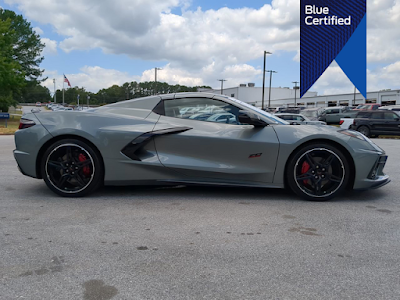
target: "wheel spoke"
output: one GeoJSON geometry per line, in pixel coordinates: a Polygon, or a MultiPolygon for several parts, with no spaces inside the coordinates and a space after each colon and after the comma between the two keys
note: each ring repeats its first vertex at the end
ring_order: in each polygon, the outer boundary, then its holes
{"type": "Polygon", "coordinates": [[[312,180],[314,179],[314,175],[308,172],[303,174],[302,174],[298,176],[296,176],[296,180],[298,181],[312,179],[312,180]]]}
{"type": "Polygon", "coordinates": [[[50,161],[49,159],[48,164],[48,166],[58,169],[63,169],[64,167],[62,162],[54,161],[50,161]]]}
{"type": "Polygon", "coordinates": [[[82,178],[78,173],[77,175],[76,173],[75,178],[81,187],[85,186],[86,184],[82,178]]]}
{"type": "Polygon", "coordinates": [[[61,188],[62,188],[62,187],[66,181],[68,177],[68,174],[63,174],[58,181],[56,185],[61,188]]]}
{"type": "Polygon", "coordinates": [[[318,195],[318,196],[322,194],[321,186],[322,180],[318,180],[315,184],[315,190],[314,188],[316,195],[318,195]]]}
{"type": "Polygon", "coordinates": [[[81,162],[80,162],[76,164],[77,167],[82,168],[89,165],[92,165],[92,161],[90,160],[86,160],[81,162]]]}
{"type": "Polygon", "coordinates": [[[330,154],[328,158],[324,160],[323,166],[327,168],[328,167],[331,165],[335,157],[333,154],[330,154]]]}
{"type": "Polygon", "coordinates": [[[316,165],[316,164],[313,158],[307,153],[305,156],[307,161],[310,165],[312,169],[314,169],[316,165]]]}
{"type": "Polygon", "coordinates": [[[68,161],[72,162],[73,160],[71,147],[69,145],[66,150],[67,158],[68,161]]]}
{"type": "Polygon", "coordinates": [[[330,178],[331,181],[340,183],[342,180],[342,178],[338,176],[334,175],[331,175],[330,178]]]}

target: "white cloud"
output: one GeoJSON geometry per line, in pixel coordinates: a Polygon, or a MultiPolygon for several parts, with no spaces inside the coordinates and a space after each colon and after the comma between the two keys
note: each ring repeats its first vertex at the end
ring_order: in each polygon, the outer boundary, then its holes
{"type": "Polygon", "coordinates": [[[41,35],[43,35],[44,32],[43,31],[40,27],[36,27],[32,28],[33,30],[34,31],[38,34],[41,35]]]}
{"type": "MultiPolygon", "coordinates": [[[[318,95],[328,95],[346,93],[352,93],[354,90],[354,86],[345,74],[337,64],[336,62],[333,62],[329,68],[325,71],[312,88],[313,91],[318,91],[318,95]]],[[[377,91],[389,88],[396,89],[400,89],[400,86],[398,78],[400,78],[400,61],[385,67],[372,70],[368,69],[367,72],[367,82],[368,92],[377,91]]]]}
{"type": "MultiPolygon", "coordinates": [[[[215,10],[189,9],[190,0],[152,0],[150,6],[148,1],[138,0],[115,0],[111,2],[94,0],[49,1],[45,0],[4,0],[9,4],[16,4],[28,19],[44,24],[51,24],[57,34],[65,38],[57,45],[65,52],[101,48],[104,53],[125,54],[132,58],[156,61],[168,61],[165,70],[159,72],[160,79],[173,83],[192,85],[200,83],[217,87],[216,79],[224,77],[230,84],[252,81],[259,76],[260,70],[248,65],[249,61],[261,58],[265,49],[278,55],[283,51],[295,52],[293,60],[299,62],[299,0],[275,0],[257,9],[249,8],[231,9],[226,7],[215,10]],[[171,10],[181,7],[182,15],[173,14],[171,10]]],[[[394,77],[399,75],[397,67],[400,60],[400,31],[398,27],[400,20],[400,0],[367,0],[368,60],[369,64],[375,63],[386,64],[386,69],[369,66],[368,77],[369,90],[378,88],[399,87],[394,77]]],[[[312,89],[322,90],[327,92],[344,91],[352,91],[352,85],[340,69],[336,67],[330,67],[312,89]]],[[[152,80],[151,70],[142,72],[141,78],[152,80]]]]}
{"type": "Polygon", "coordinates": [[[25,0],[7,0],[7,3],[17,4],[19,9],[30,19],[46,24],[51,24],[57,33],[65,38],[59,45],[64,51],[85,50],[100,47],[105,53],[124,54],[134,58],[169,61],[172,66],[190,71],[201,68],[215,61],[222,61],[221,65],[242,64],[252,59],[259,58],[266,47],[271,51],[296,51],[299,46],[299,17],[297,0],[274,0],[271,5],[267,4],[259,9],[244,8],[238,9],[225,8],[204,11],[199,8],[194,11],[187,10],[189,2],[176,0],[153,0],[150,4],[142,0],[118,0],[111,2],[92,0],[84,1],[76,0],[50,3],[46,0],[29,1],[25,0]],[[171,14],[171,9],[182,6],[182,15],[171,14]]]}
{"type": "MultiPolygon", "coordinates": [[[[81,73],[73,74],[65,74],[69,81],[72,86],[76,86],[83,87],[87,90],[95,93],[100,89],[110,87],[113,85],[121,85],[126,82],[138,81],[141,78],[138,76],[132,76],[124,72],[116,70],[110,69],[106,69],[96,66],[93,67],[89,66],[85,66],[81,69],[81,73]]],[[[48,77],[48,79],[41,84],[47,86],[53,93],[54,89],[53,77],[56,79],[56,89],[62,89],[63,85],[63,74],[59,74],[58,71],[45,71],[42,77],[48,77]]],[[[67,83],[65,83],[63,87],[68,88],[67,83]]]]}
{"type": "Polygon", "coordinates": [[[57,41],[48,39],[49,38],[41,38],[41,42],[45,44],[45,49],[44,47],[43,53],[44,55],[48,54],[53,55],[57,54],[57,41]]]}

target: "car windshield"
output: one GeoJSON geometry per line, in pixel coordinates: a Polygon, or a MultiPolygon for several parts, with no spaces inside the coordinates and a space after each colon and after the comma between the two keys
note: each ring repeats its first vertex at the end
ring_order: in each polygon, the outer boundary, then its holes
{"type": "Polygon", "coordinates": [[[359,107],[358,105],[356,109],[360,109],[365,110],[370,108],[370,105],[359,105],[359,107]]]}
{"type": "Polygon", "coordinates": [[[311,118],[315,118],[318,117],[318,111],[316,110],[304,110],[300,113],[303,115],[310,118],[311,116],[311,118]]]}
{"type": "Polygon", "coordinates": [[[290,123],[280,118],[269,113],[258,108],[247,103],[234,98],[228,97],[227,98],[234,102],[241,104],[241,105],[246,107],[251,110],[263,115],[264,116],[268,118],[274,122],[281,124],[289,125],[290,123]]]}

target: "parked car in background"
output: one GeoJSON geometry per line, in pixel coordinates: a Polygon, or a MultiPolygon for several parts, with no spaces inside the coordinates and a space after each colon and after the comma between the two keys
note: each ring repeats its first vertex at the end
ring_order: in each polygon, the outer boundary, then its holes
{"type": "Polygon", "coordinates": [[[388,106],[382,106],[377,109],[381,110],[387,110],[396,111],[400,111],[400,105],[392,105],[388,106]]]}
{"type": "Polygon", "coordinates": [[[36,107],[41,107],[41,102],[36,102],[36,107]]]}
{"type": "Polygon", "coordinates": [[[375,110],[379,108],[380,106],[381,108],[381,104],[371,103],[366,103],[368,104],[363,104],[359,105],[354,109],[357,110],[375,110]]]}
{"type": "Polygon", "coordinates": [[[293,107],[278,107],[275,112],[276,113],[292,113],[297,114],[299,113],[307,107],[301,106],[295,106],[293,107]]]}
{"type": "Polygon", "coordinates": [[[400,135],[400,117],[398,113],[393,111],[386,110],[371,110],[367,111],[359,112],[353,122],[350,129],[359,131],[363,134],[368,137],[376,137],[380,135],[400,135]]]}
{"type": "Polygon", "coordinates": [[[288,122],[293,125],[326,125],[326,123],[321,121],[314,121],[309,119],[305,116],[301,114],[300,114],[279,113],[278,113],[274,115],[288,122]]]}
{"type": "Polygon", "coordinates": [[[351,125],[352,126],[354,119],[355,118],[341,118],[339,123],[340,127],[340,128],[345,129],[350,129],[351,125]]]}
{"type": "Polygon", "coordinates": [[[318,107],[316,108],[307,108],[301,111],[300,114],[307,117],[309,119],[313,121],[317,121],[318,119],[324,111],[324,108],[318,107]]]}
{"type": "Polygon", "coordinates": [[[319,120],[327,123],[328,124],[339,124],[341,118],[354,118],[358,111],[349,109],[348,107],[344,106],[339,106],[335,107],[329,107],[325,109],[318,119],[319,120]]]}

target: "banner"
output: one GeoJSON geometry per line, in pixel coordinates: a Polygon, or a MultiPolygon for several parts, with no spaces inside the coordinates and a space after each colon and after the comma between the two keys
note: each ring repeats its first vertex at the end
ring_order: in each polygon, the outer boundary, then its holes
{"type": "Polygon", "coordinates": [[[301,97],[308,91],[334,60],[335,60],[349,79],[363,96],[366,98],[367,83],[366,72],[366,0],[301,0],[300,41],[300,81],[301,97]]]}

